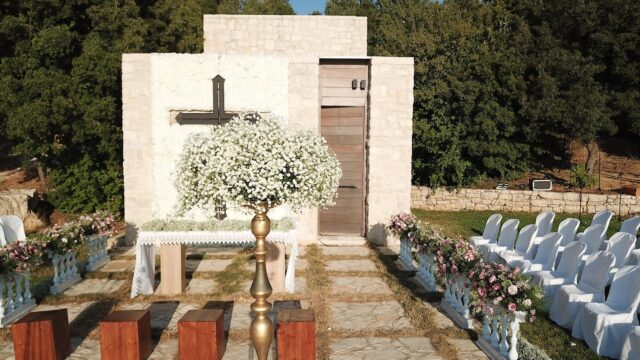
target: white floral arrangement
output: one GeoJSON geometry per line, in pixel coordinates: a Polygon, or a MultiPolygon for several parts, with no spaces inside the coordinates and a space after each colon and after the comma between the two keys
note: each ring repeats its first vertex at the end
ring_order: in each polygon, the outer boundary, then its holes
{"type": "MultiPolygon", "coordinates": [[[[180,219],[157,219],[145,223],[140,226],[142,231],[164,231],[168,232],[175,231],[208,231],[212,232],[219,231],[243,231],[250,228],[251,220],[235,220],[231,219],[203,221],[196,221],[180,219]]],[[[294,229],[294,221],[290,218],[279,219],[271,220],[271,229],[277,231],[289,231],[294,229]]]]}
{"type": "Polygon", "coordinates": [[[324,207],[334,205],[334,199],[342,173],[339,162],[322,137],[309,131],[302,131],[286,128],[282,120],[274,117],[259,118],[254,122],[245,120],[246,114],[240,114],[224,125],[213,127],[209,133],[196,133],[186,141],[177,168],[176,186],[179,196],[179,209],[181,213],[194,208],[199,208],[211,211],[221,199],[259,211],[264,211],[281,204],[288,204],[294,211],[313,206],[324,207]]]}

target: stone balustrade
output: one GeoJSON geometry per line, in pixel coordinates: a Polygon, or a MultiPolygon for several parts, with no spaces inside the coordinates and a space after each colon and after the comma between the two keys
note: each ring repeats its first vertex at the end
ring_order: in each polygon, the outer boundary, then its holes
{"type": "Polygon", "coordinates": [[[81,278],[78,272],[76,264],[76,251],[70,251],[63,254],[50,254],[54,271],[53,283],[49,290],[53,294],[59,294],[81,280],[81,278]]]}
{"type": "Polygon", "coordinates": [[[510,313],[500,308],[495,308],[493,314],[485,313],[483,322],[482,333],[477,342],[478,346],[492,359],[499,359],[518,360],[518,355],[517,346],[520,323],[524,321],[525,315],[523,312],[510,313]]]}
{"type": "Polygon", "coordinates": [[[94,271],[96,270],[111,260],[108,255],[107,244],[107,236],[98,236],[94,235],[87,238],[88,256],[88,263],[86,267],[86,271],[94,271]]]}
{"type": "Polygon", "coordinates": [[[4,277],[0,277],[0,328],[3,328],[12,323],[26,314],[33,309],[36,305],[30,290],[30,275],[27,271],[26,273],[10,275],[4,277]]]}
{"type": "MultiPolygon", "coordinates": [[[[538,212],[549,210],[560,213],[578,213],[580,209],[580,194],[575,192],[555,192],[520,190],[457,189],[453,190],[439,189],[433,190],[432,188],[412,186],[412,208],[428,210],[444,210],[457,211],[461,210],[480,211],[511,211],[538,212]]],[[[609,209],[617,213],[620,206],[620,211],[623,216],[640,213],[640,198],[629,195],[607,194],[583,194],[582,201],[582,212],[593,213],[605,209],[609,209]]]]}

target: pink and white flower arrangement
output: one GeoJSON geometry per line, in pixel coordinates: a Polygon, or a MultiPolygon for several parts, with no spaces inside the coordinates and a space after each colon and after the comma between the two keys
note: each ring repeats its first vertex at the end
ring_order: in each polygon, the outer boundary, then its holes
{"type": "Polygon", "coordinates": [[[0,247],[0,276],[5,276],[28,271],[33,267],[41,263],[42,253],[39,246],[31,242],[21,241],[17,241],[5,246],[0,247]]]}
{"type": "Polygon", "coordinates": [[[102,236],[112,236],[115,232],[116,225],[114,215],[107,212],[97,212],[87,215],[83,215],[79,217],[76,221],[82,228],[82,237],[96,234],[102,236]]]}
{"type": "Polygon", "coordinates": [[[57,254],[63,254],[73,250],[77,246],[82,245],[84,234],[82,225],[78,222],[69,222],[62,225],[57,224],[50,228],[46,229],[41,233],[40,240],[42,243],[43,250],[48,253],[57,254]]]}
{"type": "Polygon", "coordinates": [[[417,219],[413,214],[409,213],[400,213],[392,217],[388,226],[388,230],[394,235],[399,237],[406,236],[413,244],[415,241],[417,236],[418,228],[418,223],[417,219]]]}
{"type": "Polygon", "coordinates": [[[539,304],[542,299],[542,292],[540,287],[529,283],[529,277],[522,274],[518,268],[512,270],[503,264],[491,264],[479,263],[476,268],[469,272],[468,279],[472,285],[473,305],[477,311],[483,311],[488,312],[491,304],[502,307],[510,313],[515,313],[516,311],[527,312],[529,315],[529,321],[535,321],[535,307],[539,304]]]}
{"type": "Polygon", "coordinates": [[[437,242],[436,257],[437,268],[441,275],[452,274],[450,275],[468,274],[474,269],[481,259],[474,246],[468,242],[462,239],[444,238],[437,242]]]}

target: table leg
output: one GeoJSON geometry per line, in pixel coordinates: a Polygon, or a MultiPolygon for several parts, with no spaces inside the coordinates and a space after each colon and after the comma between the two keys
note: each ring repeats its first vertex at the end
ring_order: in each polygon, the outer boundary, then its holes
{"type": "Polygon", "coordinates": [[[172,295],[181,294],[184,292],[186,285],[186,277],[185,273],[186,269],[186,251],[184,245],[163,245],[160,247],[161,257],[161,282],[159,288],[159,295],[172,295]]]}

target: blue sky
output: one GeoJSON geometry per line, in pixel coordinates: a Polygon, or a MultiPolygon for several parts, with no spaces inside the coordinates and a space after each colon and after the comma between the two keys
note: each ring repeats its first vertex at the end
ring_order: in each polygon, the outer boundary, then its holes
{"type": "Polygon", "coordinates": [[[290,0],[290,4],[291,3],[296,13],[300,15],[306,15],[315,10],[319,10],[320,12],[324,12],[326,0],[290,0]]]}

